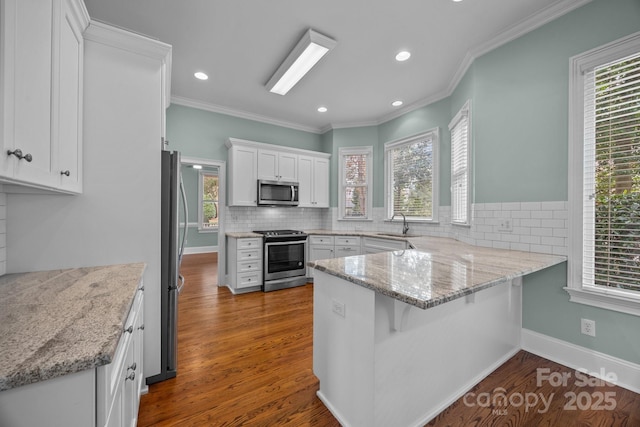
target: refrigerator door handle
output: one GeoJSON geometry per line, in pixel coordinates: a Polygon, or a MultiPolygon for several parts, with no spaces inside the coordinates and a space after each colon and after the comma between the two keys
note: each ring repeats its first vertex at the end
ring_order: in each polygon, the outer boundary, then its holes
{"type": "Polygon", "coordinates": [[[181,262],[182,258],[186,244],[186,241],[188,229],[188,210],[187,201],[184,183],[183,181],[181,171],[180,174],[180,189],[182,196],[182,201],[184,213],[184,227],[181,244],[179,250],[179,265],[181,262]]]}
{"type": "Polygon", "coordinates": [[[179,294],[180,294],[184,286],[185,282],[184,276],[180,275],[178,276],[179,278],[180,284],[177,288],[178,295],[179,294]]]}

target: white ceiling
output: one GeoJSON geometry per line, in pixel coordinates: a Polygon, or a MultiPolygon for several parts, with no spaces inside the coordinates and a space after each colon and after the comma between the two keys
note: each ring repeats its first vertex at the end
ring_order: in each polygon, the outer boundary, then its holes
{"type": "Polygon", "coordinates": [[[322,132],[332,128],[378,124],[449,95],[473,59],[493,48],[586,3],[591,0],[442,0],[181,0],[85,0],[91,18],[106,22],[156,38],[173,46],[171,94],[173,102],[314,132],[322,132]],[[270,93],[264,85],[300,38],[309,27],[336,40],[338,45],[285,96],[270,93]],[[394,58],[397,52],[406,49],[413,54],[407,62],[399,63],[394,58]],[[195,80],[194,71],[204,71],[211,77],[206,81],[195,80]],[[405,103],[396,109],[390,105],[397,98],[405,103]],[[315,110],[323,104],[329,110],[320,114],[315,110]]]}

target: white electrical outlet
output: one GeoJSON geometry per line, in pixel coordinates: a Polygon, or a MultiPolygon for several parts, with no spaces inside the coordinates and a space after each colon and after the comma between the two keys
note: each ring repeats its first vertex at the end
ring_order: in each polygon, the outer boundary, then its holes
{"type": "Polygon", "coordinates": [[[332,305],[331,307],[332,311],[342,317],[346,317],[345,316],[346,307],[344,303],[339,301],[335,299],[332,299],[332,305]]]}
{"type": "Polygon", "coordinates": [[[498,230],[498,231],[507,232],[512,232],[513,230],[513,222],[511,219],[505,218],[501,218],[503,219],[499,219],[498,230]]]}
{"type": "Polygon", "coordinates": [[[582,320],[581,318],[581,333],[587,335],[594,337],[596,336],[596,328],[595,321],[583,318],[582,320]]]}

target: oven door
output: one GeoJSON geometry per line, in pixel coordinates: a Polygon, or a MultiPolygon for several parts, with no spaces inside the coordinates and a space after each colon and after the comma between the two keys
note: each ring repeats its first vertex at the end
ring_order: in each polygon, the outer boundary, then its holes
{"type": "Polygon", "coordinates": [[[292,277],[302,276],[306,274],[305,259],[305,246],[306,240],[301,240],[297,241],[275,242],[266,242],[264,254],[264,281],[292,277]]]}

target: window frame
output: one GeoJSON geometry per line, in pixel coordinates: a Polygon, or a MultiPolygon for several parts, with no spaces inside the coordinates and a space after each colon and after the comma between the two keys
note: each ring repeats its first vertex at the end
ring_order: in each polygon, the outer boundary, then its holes
{"type": "Polygon", "coordinates": [[[386,142],[384,145],[384,171],[385,211],[386,221],[391,221],[393,214],[393,186],[392,179],[393,173],[390,158],[390,153],[396,148],[416,142],[418,140],[430,137],[432,141],[433,169],[432,174],[432,214],[431,218],[421,217],[407,217],[407,222],[435,223],[439,223],[439,174],[440,168],[439,145],[440,141],[439,132],[439,127],[435,127],[424,132],[397,140],[386,142]]]}
{"type": "Polygon", "coordinates": [[[204,227],[204,202],[209,202],[209,200],[204,200],[203,196],[204,182],[204,176],[215,176],[218,180],[218,199],[213,201],[217,206],[217,217],[220,222],[220,204],[219,206],[220,193],[220,176],[219,172],[200,170],[198,172],[198,233],[211,233],[218,232],[220,228],[220,223],[219,223],[214,227],[204,227]]]}
{"type": "Polygon", "coordinates": [[[471,227],[471,201],[472,197],[471,190],[473,188],[472,181],[472,141],[471,130],[472,132],[471,100],[467,100],[463,106],[454,117],[448,126],[451,134],[451,225],[471,227]],[[463,118],[466,118],[467,126],[466,134],[468,138],[462,143],[466,144],[466,162],[463,174],[466,174],[466,206],[464,206],[466,217],[464,221],[454,220],[454,214],[455,210],[454,206],[455,200],[453,192],[453,188],[455,180],[454,171],[454,140],[453,136],[455,128],[461,123],[463,118]]]}
{"type": "Polygon", "coordinates": [[[338,200],[338,212],[337,219],[341,221],[373,221],[372,205],[373,207],[372,199],[373,175],[372,171],[373,163],[373,146],[360,146],[358,147],[343,147],[339,148],[339,163],[338,200]],[[367,194],[366,215],[363,217],[349,217],[345,216],[345,194],[346,190],[344,161],[344,157],[350,155],[365,155],[366,167],[367,174],[366,179],[367,194]]]}
{"type": "Polygon", "coordinates": [[[570,58],[569,95],[569,158],[568,177],[569,191],[568,210],[569,218],[568,241],[568,277],[566,290],[570,296],[570,301],[583,304],[640,316],[640,292],[597,286],[588,286],[583,284],[582,276],[583,262],[583,201],[584,185],[583,181],[584,137],[584,90],[585,74],[597,67],[640,52],[640,31],[621,39],[570,58]]]}

